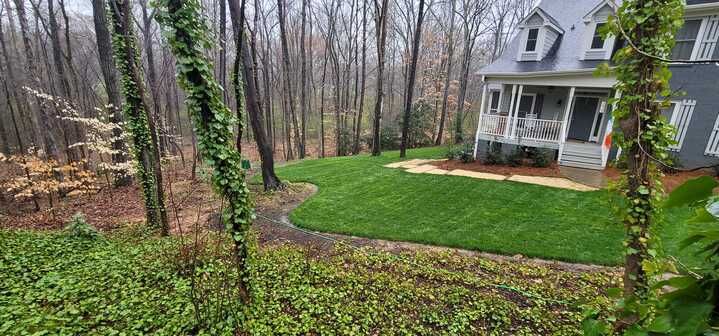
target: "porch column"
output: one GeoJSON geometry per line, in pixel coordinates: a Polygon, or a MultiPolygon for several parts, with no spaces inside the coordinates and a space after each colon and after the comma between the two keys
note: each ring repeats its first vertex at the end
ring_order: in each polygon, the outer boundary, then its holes
{"type": "Polygon", "coordinates": [[[517,97],[517,102],[515,107],[515,111],[513,112],[512,125],[511,134],[511,138],[515,138],[516,136],[516,131],[518,120],[518,114],[521,103],[522,96],[524,87],[524,85],[520,85],[517,97]]]}
{"type": "Polygon", "coordinates": [[[561,126],[561,130],[559,142],[559,154],[558,161],[561,162],[563,154],[564,147],[566,140],[568,127],[569,127],[568,123],[569,117],[573,103],[574,95],[575,95],[576,87],[571,87],[569,92],[562,124],[561,126]]]}
{"type": "Polygon", "coordinates": [[[474,153],[473,155],[475,159],[477,158],[478,148],[478,144],[480,131],[486,106],[487,96],[487,91],[488,83],[486,83],[484,76],[482,79],[482,88],[480,108],[477,128],[475,136],[474,149],[474,153]]]}
{"type": "Polygon", "coordinates": [[[512,93],[510,97],[510,105],[507,116],[504,134],[505,138],[509,138],[510,132],[511,122],[511,118],[514,110],[515,100],[515,96],[517,89],[517,85],[513,83],[512,89],[512,93]]]}

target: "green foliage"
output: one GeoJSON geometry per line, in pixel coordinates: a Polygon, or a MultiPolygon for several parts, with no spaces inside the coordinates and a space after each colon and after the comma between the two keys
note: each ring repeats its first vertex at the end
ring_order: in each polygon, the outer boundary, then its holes
{"type": "Polygon", "coordinates": [[[524,161],[526,157],[526,153],[523,147],[518,146],[514,148],[514,150],[506,156],[505,160],[507,164],[513,167],[518,167],[524,165],[524,161]]]}
{"type": "Polygon", "coordinates": [[[99,234],[96,229],[87,222],[84,215],[81,213],[77,213],[73,215],[66,225],[65,230],[69,236],[84,239],[88,239],[92,240],[98,238],[99,234]]]}
{"type": "Polygon", "coordinates": [[[542,168],[549,167],[553,161],[554,157],[554,151],[546,149],[540,148],[531,147],[527,151],[528,158],[532,160],[532,166],[542,168]]]}
{"type": "Polygon", "coordinates": [[[625,0],[606,26],[602,34],[617,36],[626,40],[628,44],[613,55],[614,69],[606,64],[598,68],[597,74],[614,74],[617,80],[614,89],[622,95],[620,99],[611,99],[609,103],[614,105],[613,116],[621,130],[613,133],[615,142],[622,150],[626,163],[625,178],[617,186],[624,199],[618,213],[625,227],[624,253],[627,261],[624,296],[616,301],[616,308],[610,320],[618,321],[615,326],[618,332],[634,335],[646,334],[647,330],[660,327],[651,325],[656,318],[655,309],[658,291],[651,286],[655,278],[666,270],[668,266],[662,259],[662,244],[658,234],[662,217],[663,192],[660,179],[661,172],[653,160],[667,161],[668,157],[668,148],[673,142],[674,129],[661,114],[662,107],[668,106],[673,94],[669,86],[671,75],[667,63],[660,58],[668,58],[675,44],[674,36],[683,23],[684,0],[625,0]]]}
{"type": "Polygon", "coordinates": [[[121,87],[125,102],[123,109],[125,123],[133,143],[132,151],[136,164],[136,174],[142,188],[144,202],[148,214],[147,218],[149,227],[167,229],[162,222],[163,213],[165,212],[163,200],[158,199],[158,179],[151,165],[159,159],[155,157],[157,150],[156,145],[157,141],[156,136],[152,134],[144,95],[142,78],[136,38],[130,18],[121,16],[121,11],[125,8],[112,0],[108,12],[108,21],[111,27],[115,64],[121,76],[121,87]]]}
{"type": "MultiPolygon", "coordinates": [[[[408,136],[408,148],[417,148],[431,145],[433,142],[432,135],[433,127],[434,109],[423,100],[421,99],[413,104],[409,121],[408,136]]],[[[402,116],[398,115],[398,122],[401,127],[402,121],[402,116]]]]}
{"type": "MultiPolygon", "coordinates": [[[[578,335],[581,316],[575,305],[596,296],[610,281],[612,274],[570,272],[522,263],[504,263],[446,253],[403,254],[400,261],[395,255],[351,250],[338,250],[319,257],[316,252],[289,246],[267,247],[253,259],[252,284],[256,297],[246,315],[222,319],[210,326],[197,324],[191,299],[191,279],[181,253],[184,245],[176,238],[138,237],[136,231],[112,235],[106,242],[72,239],[63,235],[0,230],[0,331],[2,335],[46,334],[53,335],[238,335],[461,335],[476,334],[499,335],[578,335]]],[[[232,273],[232,260],[201,252],[195,273],[210,280],[232,273]]],[[[208,249],[231,250],[231,241],[221,241],[208,249]]],[[[210,303],[219,304],[217,292],[207,293],[206,298],[210,303]]]]}
{"type": "Polygon", "coordinates": [[[501,150],[502,144],[497,142],[497,143],[492,142],[488,145],[489,147],[485,158],[484,163],[488,165],[501,165],[505,163],[504,157],[501,150]]]}
{"type": "MultiPolygon", "coordinates": [[[[242,273],[247,270],[248,247],[249,243],[247,233],[255,216],[248,189],[245,180],[245,172],[241,167],[241,156],[234,146],[232,129],[239,123],[223,101],[222,89],[215,79],[210,62],[202,51],[210,48],[210,42],[206,35],[209,29],[204,21],[201,4],[198,0],[158,0],[154,4],[158,9],[156,18],[164,30],[164,34],[172,51],[176,58],[179,83],[187,95],[186,105],[196,127],[199,148],[206,163],[213,168],[212,180],[214,188],[224,199],[227,205],[223,215],[223,220],[235,243],[236,254],[242,273]]],[[[243,282],[246,286],[247,279],[243,277],[243,282]]]]}
{"type": "Polygon", "coordinates": [[[470,163],[475,161],[474,155],[474,151],[471,143],[464,143],[463,148],[453,149],[453,147],[449,147],[447,154],[447,159],[452,160],[458,160],[465,164],[470,163]]]}
{"type": "MultiPolygon", "coordinates": [[[[311,230],[390,240],[407,241],[511,255],[521,254],[526,256],[577,262],[616,265],[621,264],[623,229],[612,216],[611,206],[617,198],[605,191],[581,192],[506,181],[493,181],[451,176],[441,176],[426,174],[410,174],[398,169],[386,168],[382,166],[400,160],[397,152],[385,152],[380,158],[363,155],[347,158],[330,158],[319,160],[308,160],[279,168],[278,173],[285,180],[296,182],[311,182],[319,187],[318,193],[291,213],[290,218],[297,225],[311,230]],[[344,206],[337,206],[339,199],[344,206]]],[[[686,263],[696,262],[688,253],[679,253],[676,242],[687,228],[683,220],[689,217],[689,208],[683,207],[667,211],[667,218],[682,224],[663,227],[659,233],[666,243],[668,252],[686,263]]],[[[429,159],[446,157],[447,146],[409,150],[407,159],[429,159]]]]}

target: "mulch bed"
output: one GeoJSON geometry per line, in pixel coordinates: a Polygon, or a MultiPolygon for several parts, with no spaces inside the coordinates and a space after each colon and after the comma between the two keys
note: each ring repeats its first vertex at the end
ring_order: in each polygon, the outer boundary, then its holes
{"type": "MultiPolygon", "coordinates": [[[[688,180],[703,176],[713,176],[714,174],[711,170],[707,169],[708,170],[702,170],[690,172],[679,172],[672,174],[666,174],[662,179],[662,183],[666,192],[670,192],[677,188],[688,180]]],[[[611,180],[616,181],[621,177],[622,172],[618,169],[612,167],[608,167],[603,172],[604,176],[611,180]]]]}
{"type": "Polygon", "coordinates": [[[477,161],[470,163],[466,163],[456,160],[448,160],[446,161],[442,161],[430,162],[429,164],[436,166],[441,169],[448,170],[454,170],[458,169],[478,172],[496,174],[509,176],[510,175],[524,175],[533,176],[556,177],[563,177],[559,169],[558,165],[554,164],[544,168],[525,166],[513,167],[505,165],[488,165],[477,161]]]}

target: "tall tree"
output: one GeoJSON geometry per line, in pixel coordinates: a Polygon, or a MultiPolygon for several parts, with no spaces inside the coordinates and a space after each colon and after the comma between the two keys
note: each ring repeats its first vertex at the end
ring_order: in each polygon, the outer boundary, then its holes
{"type": "Polygon", "coordinates": [[[305,155],[307,125],[308,103],[308,92],[307,67],[306,44],[307,37],[306,36],[307,14],[307,0],[302,0],[301,5],[301,21],[300,44],[299,42],[300,50],[300,84],[301,124],[301,137],[299,140],[300,144],[299,149],[300,149],[299,158],[304,159],[305,155]]]}
{"type": "MultiPolygon", "coordinates": [[[[93,17],[99,62],[105,88],[107,94],[109,119],[112,123],[119,124],[123,123],[121,94],[118,84],[117,71],[114,65],[112,53],[112,41],[107,22],[106,10],[107,6],[105,0],[92,0],[93,13],[93,17]]],[[[113,137],[112,148],[115,152],[112,156],[113,163],[119,163],[128,161],[125,156],[126,148],[121,129],[115,128],[113,131],[113,137]]],[[[115,186],[125,186],[131,184],[131,177],[125,174],[120,174],[114,177],[115,186]]]]}
{"type": "Polygon", "coordinates": [[[261,166],[264,189],[268,191],[280,189],[284,186],[274,171],[274,154],[266,132],[259,92],[259,82],[256,71],[257,67],[255,59],[248,50],[256,48],[256,44],[248,45],[244,27],[245,17],[245,0],[243,0],[238,9],[236,1],[229,1],[230,14],[236,49],[236,58],[233,70],[233,85],[238,108],[245,105],[249,117],[255,140],[261,160],[261,166]]]}
{"type": "MultiPolygon", "coordinates": [[[[304,151],[304,145],[301,141],[300,131],[295,110],[294,90],[293,88],[292,81],[290,55],[286,25],[286,17],[287,13],[285,0],[277,0],[277,7],[279,23],[283,65],[284,85],[286,90],[287,102],[287,110],[292,120],[292,124],[290,128],[294,131],[295,141],[297,145],[298,152],[302,158],[304,151]]],[[[290,149],[288,152],[292,151],[290,145],[290,149]]]]}
{"type": "Polygon", "coordinates": [[[354,137],[354,143],[353,154],[359,154],[360,150],[360,136],[362,128],[362,122],[364,109],[366,82],[366,62],[367,46],[366,42],[367,36],[366,37],[367,27],[367,1],[364,1],[362,11],[362,45],[361,68],[361,76],[359,108],[357,112],[357,118],[354,137]]]}
{"type": "MultiPolygon", "coordinates": [[[[30,38],[30,31],[25,10],[25,2],[22,0],[14,0],[14,2],[21,33],[27,68],[27,73],[26,75],[29,80],[29,85],[36,89],[40,89],[40,75],[38,71],[37,61],[32,46],[32,42],[30,38]]],[[[35,113],[39,121],[39,125],[45,132],[38,132],[41,134],[42,146],[47,156],[58,159],[58,151],[52,125],[52,120],[46,110],[42,108],[39,98],[35,97],[35,113]]]]}
{"type": "Polygon", "coordinates": [[[462,20],[463,36],[463,44],[459,91],[458,95],[457,110],[455,116],[455,143],[460,143],[464,141],[463,127],[465,102],[469,80],[469,75],[473,52],[478,38],[483,31],[483,21],[486,16],[490,0],[462,0],[462,7],[459,14],[462,20]]]}
{"type": "Polygon", "coordinates": [[[408,71],[408,80],[406,89],[406,93],[402,127],[402,135],[400,151],[400,157],[406,157],[406,151],[408,144],[408,136],[412,105],[412,102],[416,77],[418,57],[422,31],[422,27],[425,16],[425,0],[420,0],[417,17],[417,21],[413,38],[413,42],[411,59],[408,71]]]}
{"type": "Polygon", "coordinates": [[[196,0],[166,0],[159,2],[164,11],[158,16],[158,20],[165,29],[167,38],[178,63],[177,71],[180,82],[188,97],[186,102],[194,120],[203,156],[214,170],[212,179],[215,189],[226,202],[227,208],[223,218],[234,242],[235,257],[241,274],[239,287],[242,300],[247,303],[250,299],[247,266],[249,254],[248,232],[254,215],[250,200],[250,193],[245,181],[245,173],[241,166],[241,156],[234,145],[231,129],[233,122],[232,113],[223,102],[222,89],[215,81],[210,63],[201,51],[201,47],[209,43],[205,34],[207,27],[200,12],[201,4],[196,0]]]}
{"type": "Polygon", "coordinates": [[[163,235],[167,234],[169,230],[165,204],[160,161],[160,155],[157,142],[157,135],[153,119],[150,115],[145,100],[145,92],[142,78],[136,37],[133,30],[132,13],[129,0],[110,0],[109,4],[115,61],[121,75],[122,89],[125,100],[123,110],[128,119],[128,129],[133,141],[133,153],[138,164],[137,171],[138,178],[142,187],[146,211],[147,222],[152,227],[161,229],[163,235]]]}
{"type": "Polygon", "coordinates": [[[387,37],[387,23],[389,11],[389,0],[374,0],[374,13],[377,56],[378,61],[376,80],[376,94],[373,120],[372,153],[373,156],[379,156],[381,153],[381,144],[380,133],[383,104],[383,85],[385,61],[385,52],[387,37]]]}
{"type": "Polygon", "coordinates": [[[442,144],[444,127],[447,116],[448,104],[452,71],[455,45],[454,47],[454,40],[456,1],[458,0],[449,0],[450,6],[449,17],[450,15],[449,26],[447,27],[446,48],[445,54],[447,59],[446,62],[445,79],[443,89],[442,107],[441,112],[437,136],[434,144],[438,146],[442,144]]]}

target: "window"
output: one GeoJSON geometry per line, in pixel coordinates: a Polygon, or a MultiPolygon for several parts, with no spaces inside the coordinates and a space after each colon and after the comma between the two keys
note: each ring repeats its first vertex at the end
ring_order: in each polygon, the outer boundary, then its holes
{"type": "Polygon", "coordinates": [[[538,40],[539,28],[531,28],[533,29],[529,29],[527,39],[525,50],[527,52],[532,52],[536,51],[537,44],[538,40]]]}
{"type": "Polygon", "coordinates": [[[607,23],[597,23],[596,26],[592,39],[591,45],[591,49],[603,49],[605,41],[601,33],[601,28],[607,23]]]}
{"type": "Polygon", "coordinates": [[[492,90],[490,93],[490,106],[489,110],[490,114],[499,114],[500,112],[501,91],[496,90],[492,90]]]}
{"type": "Polygon", "coordinates": [[[693,19],[689,20],[686,20],[683,26],[676,35],[676,44],[672,52],[672,59],[679,60],[690,60],[693,52],[702,21],[701,19],[693,19]]]}

